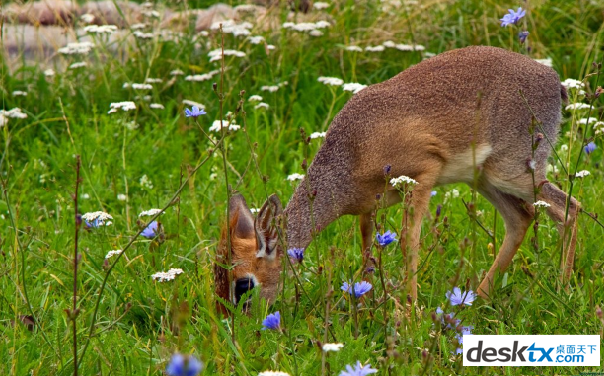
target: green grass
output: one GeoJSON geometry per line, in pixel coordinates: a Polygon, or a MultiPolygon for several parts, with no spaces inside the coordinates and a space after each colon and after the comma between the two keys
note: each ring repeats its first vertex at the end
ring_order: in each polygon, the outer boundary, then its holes
{"type": "MultiPolygon", "coordinates": [[[[42,73],[46,67],[34,66],[10,70],[2,64],[2,108],[20,107],[29,118],[12,120],[0,130],[2,149],[0,168],[4,193],[0,202],[0,375],[73,375],[72,326],[64,310],[71,309],[73,294],[74,201],[76,155],[82,156],[79,213],[103,210],[114,216],[113,226],[80,232],[78,280],[78,347],[81,359],[85,344],[90,341],[80,365],[80,375],[161,375],[173,351],[192,353],[205,362],[205,374],[255,375],[263,370],[280,370],[295,375],[320,375],[323,361],[317,341],[324,342],[326,303],[329,323],[328,342],[344,342],[344,349],[327,357],[326,375],[338,375],[347,363],[368,362],[382,375],[453,374],[576,374],[597,368],[463,368],[455,351],[454,333],[435,328],[430,313],[446,304],[445,293],[455,285],[475,289],[504,237],[503,222],[493,207],[479,195],[475,200],[480,222],[495,235],[495,241],[477,226],[462,203],[474,201],[471,189],[463,185],[438,188],[430,204],[430,216],[424,219],[417,310],[407,310],[401,249],[395,244],[384,249],[384,273],[390,298],[385,301],[377,271],[373,278],[374,293],[363,300],[357,318],[340,290],[342,282],[363,271],[357,218],[343,217],[323,231],[308,249],[304,264],[295,266],[301,285],[288,267],[277,302],[270,308],[255,298],[251,315],[235,314],[234,326],[216,313],[212,278],[213,262],[226,209],[227,194],[221,156],[217,150],[193,176],[187,172],[209,155],[214,147],[193,121],[184,116],[183,98],[203,103],[208,114],[198,119],[205,132],[220,115],[218,97],[211,86],[220,76],[204,82],[189,82],[169,75],[170,70],[181,69],[187,74],[206,73],[220,66],[208,61],[207,52],[220,46],[220,35],[200,36],[190,33],[178,43],[154,40],[127,47],[129,59],[122,61],[99,45],[86,59],[90,66],[74,72],[57,66],[57,75],[47,80],[42,73]],[[142,225],[137,216],[143,210],[166,206],[185,178],[190,177],[178,199],[160,218],[166,238],[161,242],[138,238],[112,269],[102,296],[99,289],[114,258],[103,260],[108,251],[125,247],[142,225]],[[122,88],[123,82],[140,83],[150,76],[165,79],[146,94],[166,109],[153,111],[145,101],[137,101],[137,111],[107,115],[110,103],[134,99],[136,92],[122,88]],[[281,311],[283,332],[261,331],[266,314],[281,311]],[[151,274],[174,267],[186,271],[172,282],[152,282],[151,274]],[[31,315],[30,305],[37,323],[31,332],[20,318],[31,315]],[[152,189],[139,183],[144,174],[154,183],[152,189]],[[94,336],[88,337],[98,299],[94,336]],[[29,92],[28,97],[13,97],[15,89],[29,92]],[[459,189],[459,197],[444,198],[453,189],[459,189]],[[125,126],[130,121],[139,125],[135,130],[125,126]],[[440,217],[435,215],[437,205],[443,205],[440,217]],[[127,194],[127,201],[118,200],[118,194],[127,194]]],[[[306,148],[299,131],[321,132],[353,94],[317,83],[318,76],[331,76],[365,84],[381,82],[423,59],[420,53],[387,49],[383,52],[347,52],[342,45],[377,45],[387,40],[409,44],[414,40],[433,54],[477,43],[521,50],[512,31],[500,28],[498,20],[508,9],[522,4],[490,1],[421,1],[408,9],[385,14],[377,1],[336,1],[326,12],[333,25],[319,38],[283,30],[256,30],[277,48],[267,56],[262,45],[253,46],[243,39],[225,35],[225,48],[244,50],[246,58],[226,57],[224,113],[236,110],[241,93],[262,95],[271,108],[259,111],[247,100],[235,121],[246,128],[226,136],[229,185],[244,195],[251,207],[260,207],[271,192],[287,202],[296,185],[285,180],[290,173],[302,173],[301,162],[317,153],[322,139],[312,140],[306,148]],[[275,93],[261,92],[260,86],[289,82],[275,93]]],[[[532,228],[507,272],[496,280],[494,300],[453,311],[478,334],[602,334],[604,324],[595,313],[604,303],[602,227],[581,213],[574,275],[568,292],[558,284],[560,245],[554,222],[541,216],[538,252],[531,246],[532,228]]],[[[521,27],[529,31],[532,58],[551,58],[561,78],[582,79],[594,71],[590,63],[601,61],[604,4],[600,1],[532,1],[521,27]]],[[[581,157],[578,169],[592,172],[572,192],[587,212],[604,213],[600,148],[590,155],[581,157]]],[[[564,112],[560,144],[570,146],[561,156],[573,169],[583,142],[583,129],[571,112],[564,112]]],[[[402,207],[392,207],[377,215],[384,227],[400,233],[402,207]]],[[[558,160],[550,160],[561,171],[549,177],[567,191],[569,183],[558,160]]],[[[594,114],[599,118],[602,106],[596,100],[594,114]]],[[[589,77],[591,91],[596,87],[595,76],[589,77]]],[[[284,22],[285,10],[274,14],[284,22]]]]}

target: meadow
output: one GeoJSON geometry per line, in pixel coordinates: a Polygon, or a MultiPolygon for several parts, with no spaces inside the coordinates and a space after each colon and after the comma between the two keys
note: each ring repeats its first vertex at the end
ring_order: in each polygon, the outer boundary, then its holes
{"type": "MultiPolygon", "coordinates": [[[[174,353],[190,354],[204,364],[201,374],[257,375],[270,370],[295,375],[338,375],[358,361],[377,370],[377,375],[572,374],[601,371],[599,367],[463,367],[458,350],[461,331],[476,334],[597,334],[604,337],[604,283],[603,214],[602,132],[600,91],[604,14],[604,0],[555,1],[431,0],[407,1],[331,0],[304,13],[283,2],[268,8],[265,18],[229,21],[200,32],[192,22],[181,31],[162,30],[159,20],[167,8],[182,11],[211,6],[211,1],[160,2],[146,5],[160,15],[146,17],[142,27],[120,26],[120,38],[109,38],[115,30],[89,31],[90,44],[70,47],[44,62],[10,60],[3,51],[1,68],[0,161],[0,375],[73,375],[76,360],[80,375],[163,375],[174,353]],[[381,247],[376,239],[372,252],[382,265],[366,273],[357,217],[344,216],[317,235],[299,263],[284,259],[280,290],[275,304],[260,301],[257,289],[250,292],[251,310],[245,315],[242,304],[232,307],[227,318],[217,310],[213,271],[229,196],[241,192],[251,208],[258,208],[275,192],[285,205],[322,142],[331,120],[361,86],[381,82],[435,54],[471,45],[491,45],[522,53],[553,67],[567,87],[571,107],[563,106],[560,138],[549,161],[549,180],[581,201],[575,267],[568,289],[560,283],[561,242],[554,223],[544,215],[531,227],[510,268],[497,277],[491,301],[478,298],[471,304],[452,305],[446,294],[456,288],[475,291],[492,262],[505,234],[502,218],[490,203],[465,184],[437,187],[430,200],[430,212],[423,221],[418,300],[411,305],[405,290],[405,264],[398,241],[381,247]],[[371,282],[372,289],[358,300],[341,290],[343,282],[371,282]],[[512,25],[502,27],[500,19],[511,9],[524,8],[527,14],[512,25]],[[278,329],[266,329],[266,316],[280,312],[278,329]],[[194,106],[205,110],[203,115],[187,116],[194,106]],[[328,352],[325,343],[340,343],[344,346],[328,352]],[[107,219],[85,213],[108,212],[107,219]]],[[[377,212],[380,233],[388,230],[400,237],[403,208],[401,204],[377,212]]],[[[233,7],[244,2],[224,1],[233,7]]]]}

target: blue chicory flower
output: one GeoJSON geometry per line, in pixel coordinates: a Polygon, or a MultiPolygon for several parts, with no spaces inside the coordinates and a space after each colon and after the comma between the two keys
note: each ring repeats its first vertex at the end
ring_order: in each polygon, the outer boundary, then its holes
{"type": "Polygon", "coordinates": [[[142,231],[141,235],[146,238],[153,238],[157,235],[158,229],[158,223],[157,221],[153,221],[142,231]]]}
{"type": "Polygon", "coordinates": [[[346,371],[342,371],[339,376],[365,376],[370,374],[377,373],[376,369],[371,368],[370,364],[363,366],[361,364],[358,360],[355,365],[354,368],[350,365],[346,365],[346,371]]]}
{"type": "MultiPolygon", "coordinates": [[[[459,345],[463,345],[463,335],[472,335],[471,330],[475,327],[471,326],[463,326],[460,334],[456,335],[456,339],[459,345]]],[[[456,354],[462,354],[463,351],[461,346],[456,348],[455,353],[456,354]]]]}
{"type": "Polygon", "coordinates": [[[476,298],[475,293],[471,290],[468,291],[462,294],[461,290],[458,287],[454,287],[453,291],[448,291],[445,296],[449,299],[452,306],[461,305],[466,305],[470,306],[476,298]]]}
{"type": "Polygon", "coordinates": [[[201,115],[203,115],[207,113],[202,109],[196,106],[193,106],[191,110],[187,109],[185,109],[185,110],[186,117],[193,117],[195,118],[201,115]]]}
{"type": "Polygon", "coordinates": [[[203,367],[203,363],[190,354],[187,359],[181,354],[175,353],[172,357],[166,369],[166,373],[170,376],[194,376],[198,375],[201,371],[203,367]]]}
{"type": "Polygon", "coordinates": [[[277,311],[275,313],[267,315],[265,319],[262,323],[263,327],[262,330],[267,330],[265,329],[274,330],[278,330],[280,327],[280,313],[281,312],[277,311]]]}
{"type": "Polygon", "coordinates": [[[391,232],[392,231],[388,230],[382,235],[381,236],[378,232],[376,235],[376,239],[381,246],[386,246],[396,240],[396,234],[391,232]]]}
{"type": "Polygon", "coordinates": [[[519,41],[522,45],[526,40],[527,36],[528,38],[529,32],[527,31],[523,31],[518,34],[519,40],[519,41]]]}
{"type": "Polygon", "coordinates": [[[302,262],[304,257],[304,249],[300,248],[291,248],[293,249],[288,249],[287,252],[288,256],[294,260],[300,262],[302,262]]]}
{"type": "Polygon", "coordinates": [[[361,297],[372,289],[372,285],[368,282],[366,281],[362,281],[354,284],[354,286],[353,286],[351,281],[350,283],[346,282],[345,281],[341,287],[341,290],[350,294],[352,294],[351,289],[354,293],[354,296],[357,298],[361,297]]]}
{"type": "Polygon", "coordinates": [[[508,14],[504,15],[502,19],[500,19],[501,23],[501,27],[505,27],[512,24],[516,24],[519,20],[525,16],[526,12],[520,6],[516,12],[512,9],[508,9],[508,14]]]}
{"type": "Polygon", "coordinates": [[[593,142],[589,142],[584,148],[585,153],[588,155],[592,153],[597,147],[597,145],[593,142]]]}
{"type": "Polygon", "coordinates": [[[433,190],[432,190],[430,194],[431,197],[433,197],[437,195],[437,191],[433,190]]]}

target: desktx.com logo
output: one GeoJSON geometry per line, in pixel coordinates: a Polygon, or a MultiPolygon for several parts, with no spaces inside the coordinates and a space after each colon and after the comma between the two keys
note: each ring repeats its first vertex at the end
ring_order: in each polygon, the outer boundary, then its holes
{"type": "Polygon", "coordinates": [[[469,366],[600,366],[600,335],[463,335],[463,366],[469,366]]]}

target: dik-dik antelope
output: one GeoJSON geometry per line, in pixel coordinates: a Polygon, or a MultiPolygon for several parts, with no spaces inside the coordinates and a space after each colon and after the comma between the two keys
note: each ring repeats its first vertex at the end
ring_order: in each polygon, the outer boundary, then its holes
{"type": "MultiPolygon", "coordinates": [[[[331,123],[324,142],[284,211],[277,196],[270,196],[255,219],[241,195],[234,195],[229,203],[233,272],[232,285],[228,284],[226,270],[216,266],[216,293],[224,299],[236,302],[251,288],[261,285],[261,296],[272,302],[276,296],[284,251],[279,241],[275,220],[281,215],[285,220],[286,248],[306,248],[312,240],[311,222],[319,232],[343,214],[359,215],[363,251],[372,245],[372,214],[376,207],[376,194],[384,192],[384,166],[391,165],[391,176],[409,176],[417,181],[409,200],[412,210],[406,211],[400,243],[404,253],[408,248],[407,275],[409,293],[413,299],[417,299],[417,275],[421,222],[434,186],[462,182],[470,184],[495,206],[504,219],[506,234],[493,265],[478,288],[479,296],[489,297],[496,272],[503,272],[510,264],[534,218],[534,202],[540,199],[548,203],[547,213],[556,223],[564,242],[563,279],[568,280],[572,272],[576,239],[576,217],[580,204],[571,197],[569,214],[565,212],[568,195],[546,179],[546,165],[550,150],[549,142],[540,142],[535,151],[530,129],[538,121],[534,136],[542,131],[549,140],[555,141],[558,135],[562,101],[566,99],[566,92],[555,71],[525,56],[498,48],[474,46],[447,52],[423,61],[384,82],[370,86],[353,96],[331,123]],[[311,219],[309,187],[313,195],[311,219]]],[[[401,195],[391,185],[384,196],[387,206],[401,202],[401,195]]],[[[225,263],[227,251],[224,231],[218,261],[225,263]]]]}

